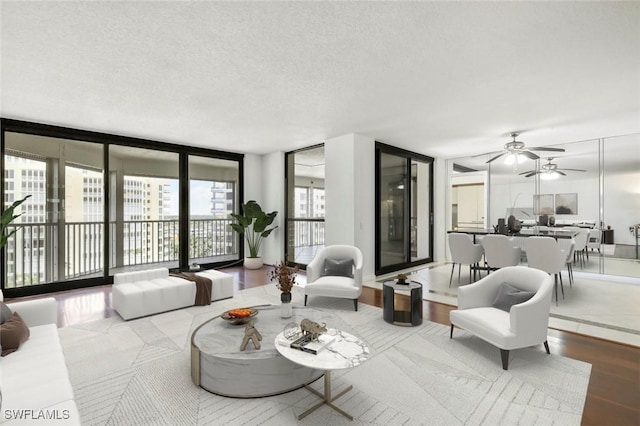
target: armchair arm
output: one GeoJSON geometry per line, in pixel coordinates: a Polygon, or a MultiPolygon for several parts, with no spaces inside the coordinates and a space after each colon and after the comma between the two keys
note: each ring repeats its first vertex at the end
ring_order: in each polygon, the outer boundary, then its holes
{"type": "Polygon", "coordinates": [[[10,303],[6,304],[12,311],[18,313],[29,327],[43,325],[52,323],[57,324],[57,306],[55,298],[45,298],[43,299],[29,300],[10,303]]]}
{"type": "Polygon", "coordinates": [[[323,271],[324,265],[324,257],[320,256],[316,256],[306,267],[307,283],[310,283],[318,279],[321,275],[323,271]]]}
{"type": "Polygon", "coordinates": [[[510,325],[511,329],[515,334],[520,335],[533,337],[534,336],[546,336],[548,326],[553,286],[553,276],[547,275],[544,279],[534,297],[525,302],[512,306],[510,312],[510,325]]]}
{"type": "Polygon", "coordinates": [[[491,274],[472,284],[463,286],[458,289],[458,309],[460,310],[491,306],[497,294],[500,285],[503,281],[499,270],[491,274]]]}

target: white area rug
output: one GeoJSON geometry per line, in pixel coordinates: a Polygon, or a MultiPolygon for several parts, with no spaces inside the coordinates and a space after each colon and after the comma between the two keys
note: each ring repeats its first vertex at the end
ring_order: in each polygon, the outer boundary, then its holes
{"type": "MultiPolygon", "coordinates": [[[[190,335],[198,325],[230,308],[278,302],[278,292],[273,285],[236,292],[234,298],[203,307],[193,307],[126,322],[118,317],[62,328],[59,332],[83,425],[279,425],[298,424],[321,425],[403,425],[494,425],[498,424],[565,425],[580,424],[592,365],[553,354],[549,357],[542,348],[530,348],[512,351],[509,370],[502,370],[498,349],[460,330],[455,331],[453,340],[449,339],[449,327],[429,322],[411,328],[389,325],[382,320],[382,309],[361,304],[355,313],[350,300],[313,298],[313,308],[332,309],[349,327],[348,331],[360,336],[372,349],[373,357],[355,369],[336,371],[331,375],[334,393],[351,384],[354,389],[337,400],[335,404],[355,416],[353,423],[325,406],[298,422],[295,418],[318,400],[306,388],[267,398],[239,399],[220,397],[193,385],[190,376],[190,335]]],[[[324,382],[320,379],[311,386],[321,391],[324,382]]],[[[294,303],[302,304],[299,290],[294,296],[294,303]]]]}

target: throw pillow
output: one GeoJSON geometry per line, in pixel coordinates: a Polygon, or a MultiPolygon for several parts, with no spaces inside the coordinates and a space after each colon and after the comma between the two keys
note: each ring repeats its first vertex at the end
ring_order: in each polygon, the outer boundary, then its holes
{"type": "Polygon", "coordinates": [[[0,325],[0,338],[2,349],[1,357],[3,357],[17,350],[23,342],[24,342],[30,337],[30,332],[28,327],[18,313],[13,313],[12,315],[4,324],[0,325]]]}
{"type": "Polygon", "coordinates": [[[0,302],[0,324],[4,324],[12,315],[13,314],[11,310],[4,302],[0,302]]]}
{"type": "Polygon", "coordinates": [[[326,258],[324,266],[324,276],[343,276],[353,278],[353,266],[354,264],[353,259],[338,259],[326,258]]]}
{"type": "Polygon", "coordinates": [[[509,312],[512,306],[526,301],[532,298],[535,294],[535,292],[524,291],[512,286],[507,283],[501,283],[498,293],[493,303],[493,307],[509,312]]]}

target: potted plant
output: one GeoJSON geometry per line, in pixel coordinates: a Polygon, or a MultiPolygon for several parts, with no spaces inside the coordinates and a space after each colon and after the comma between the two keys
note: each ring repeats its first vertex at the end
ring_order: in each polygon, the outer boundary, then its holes
{"type": "Polygon", "coordinates": [[[14,215],[14,210],[20,205],[26,201],[32,195],[28,195],[20,200],[14,202],[11,206],[4,210],[0,218],[0,248],[4,247],[7,243],[9,238],[20,229],[18,227],[8,234],[5,234],[6,230],[11,222],[20,216],[22,214],[14,215]]]}
{"type": "Polygon", "coordinates": [[[275,281],[277,286],[281,291],[281,318],[290,318],[292,314],[291,298],[292,300],[291,290],[295,284],[296,274],[298,271],[298,267],[290,267],[283,261],[274,266],[274,269],[269,274],[271,281],[275,281]]]}
{"type": "Polygon", "coordinates": [[[274,269],[269,274],[271,281],[275,281],[277,286],[281,291],[281,302],[291,302],[291,290],[295,284],[296,274],[299,271],[298,267],[290,267],[283,261],[274,266],[274,269]]]}
{"type": "Polygon", "coordinates": [[[230,224],[231,228],[239,234],[243,234],[246,238],[249,249],[249,256],[245,257],[244,266],[248,269],[257,269],[261,268],[263,264],[262,259],[259,255],[260,247],[264,238],[268,237],[273,230],[277,228],[278,225],[268,228],[273,222],[278,212],[265,213],[256,201],[250,199],[246,204],[242,204],[242,214],[231,214],[238,222],[230,224]]]}

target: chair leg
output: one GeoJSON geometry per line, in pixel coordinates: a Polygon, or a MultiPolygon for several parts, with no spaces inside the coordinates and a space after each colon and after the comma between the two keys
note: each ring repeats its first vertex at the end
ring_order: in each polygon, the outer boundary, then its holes
{"type": "MultiPolygon", "coordinates": [[[[558,274],[555,274],[554,277],[555,284],[556,290],[556,294],[557,294],[558,276],[558,274]]],[[[561,279],[560,281],[560,285],[563,298],[563,301],[565,297],[564,294],[564,290],[561,279]]],[[[556,300],[557,302],[557,298],[556,296],[556,300]]]]}
{"type": "Polygon", "coordinates": [[[558,291],[557,280],[554,285],[555,295],[556,306],[558,306],[558,291]]]}
{"type": "Polygon", "coordinates": [[[305,295],[304,302],[304,306],[307,306],[307,301],[308,295],[305,295]]]}
{"type": "Polygon", "coordinates": [[[354,306],[356,313],[358,310],[358,299],[356,298],[357,299],[353,299],[354,306]]]}
{"type": "Polygon", "coordinates": [[[549,351],[548,341],[545,340],[544,345],[547,354],[550,355],[550,349],[549,351]]]}
{"type": "Polygon", "coordinates": [[[451,324],[450,333],[450,339],[452,339],[453,335],[454,326],[455,325],[451,324]]]}
{"type": "MultiPolygon", "coordinates": [[[[469,284],[473,283],[472,282],[472,266],[470,263],[469,268],[469,284]]],[[[475,271],[473,271],[474,279],[475,277],[475,271]]]]}
{"type": "Polygon", "coordinates": [[[502,366],[503,370],[508,370],[509,354],[509,350],[500,349],[502,362],[502,366]]]}
{"type": "Polygon", "coordinates": [[[450,282],[449,287],[451,287],[452,279],[455,267],[455,262],[454,264],[453,262],[452,267],[450,278],[450,282]]]}

